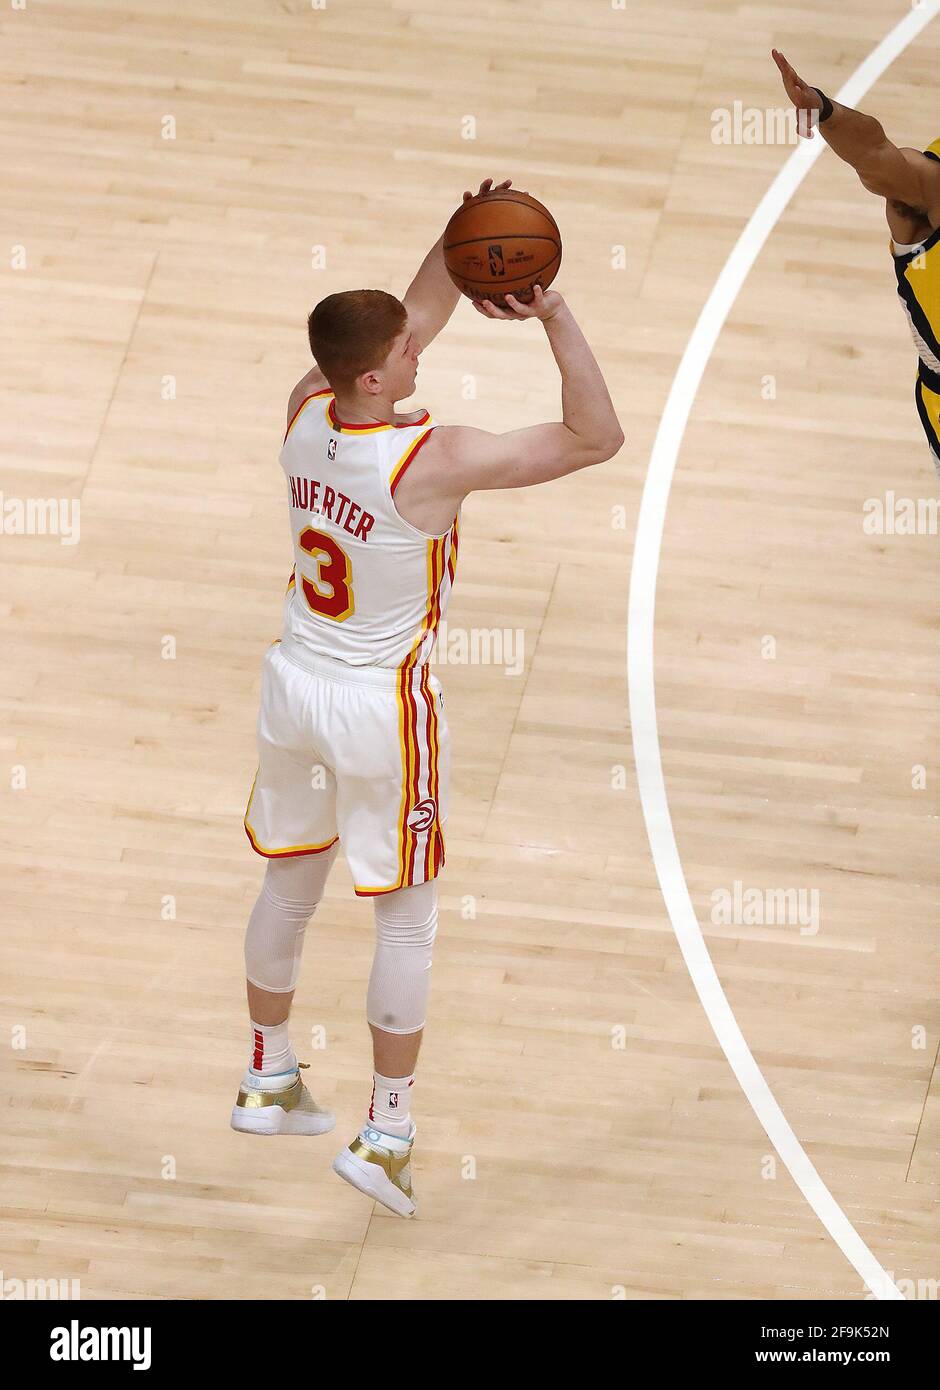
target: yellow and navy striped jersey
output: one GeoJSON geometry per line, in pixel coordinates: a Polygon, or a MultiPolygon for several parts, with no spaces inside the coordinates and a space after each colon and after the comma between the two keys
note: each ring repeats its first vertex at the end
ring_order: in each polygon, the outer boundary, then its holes
{"type": "Polygon", "coordinates": [[[308,396],[290,421],[279,459],[286,476],[295,567],[287,591],[284,633],[316,654],[355,665],[407,669],[428,663],[454,581],[458,542],[458,516],[449,530],[437,536],[422,532],[399,514],[393,497],[399,481],[431,434],[435,424],[425,411],[414,412],[406,424],[346,424],[339,419],[332,390],[308,396]]]}
{"type": "MultiPolygon", "coordinates": [[[[915,393],[917,409],[934,456],[940,454],[940,293],[940,226],[918,243],[905,247],[892,246],[898,293],[909,324],[918,358],[918,375],[915,393]]],[[[929,158],[940,162],[940,138],[922,152],[929,158]]]]}

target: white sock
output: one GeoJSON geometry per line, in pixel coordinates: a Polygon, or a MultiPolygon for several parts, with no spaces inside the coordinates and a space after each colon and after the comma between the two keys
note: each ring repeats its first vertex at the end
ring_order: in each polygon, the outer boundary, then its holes
{"type": "Polygon", "coordinates": [[[412,1124],[410,1114],[410,1098],[415,1079],[414,1075],[391,1079],[374,1072],[373,1094],[369,1109],[369,1123],[382,1132],[404,1139],[410,1136],[412,1124]]]}
{"type": "Polygon", "coordinates": [[[298,1063],[289,1039],[287,1022],[275,1025],[261,1025],[251,1021],[252,1037],[252,1057],[249,1070],[259,1075],[269,1075],[297,1070],[298,1063]]]}

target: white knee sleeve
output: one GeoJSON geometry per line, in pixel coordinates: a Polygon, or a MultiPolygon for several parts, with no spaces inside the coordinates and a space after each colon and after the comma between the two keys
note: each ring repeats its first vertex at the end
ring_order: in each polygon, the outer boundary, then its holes
{"type": "Polygon", "coordinates": [[[305,928],[322,897],[327,877],[339,847],[335,846],[319,855],[269,861],[261,891],[250,916],[245,937],[246,974],[249,982],[264,990],[275,993],[290,992],[295,988],[300,968],[305,928]]]}
{"type": "Polygon", "coordinates": [[[376,897],[374,907],[377,939],[367,998],[367,1019],[370,1024],[387,1032],[405,1034],[419,1031],[426,1022],[430,967],[438,920],[437,883],[432,881],[376,897]]]}

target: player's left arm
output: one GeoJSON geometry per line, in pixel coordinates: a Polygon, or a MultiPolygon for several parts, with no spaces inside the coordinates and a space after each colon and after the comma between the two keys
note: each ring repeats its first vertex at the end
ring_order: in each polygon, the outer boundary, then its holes
{"type": "MultiPolygon", "coordinates": [[[[409,322],[422,350],[436,337],[447,324],[457,305],[460,294],[447,272],[444,262],[443,234],[426,256],[402,300],[408,313],[409,322]]],[[[492,179],[487,179],[481,184],[478,196],[505,190],[511,186],[512,180],[508,179],[494,187],[492,179]]],[[[463,193],[463,201],[467,202],[474,195],[468,190],[463,193]]]]}
{"type": "Polygon", "coordinates": [[[329,389],[329,384],[321,371],[315,364],[295,386],[289,398],[287,410],[287,425],[288,429],[297,411],[307,398],[323,390],[329,389]]]}
{"type": "Polygon", "coordinates": [[[869,191],[908,208],[922,210],[933,226],[940,225],[940,163],[913,149],[899,148],[889,140],[877,118],[830,100],[831,114],[827,113],[820,92],[802,80],[782,54],[773,49],[774,60],[781,74],[786,92],[797,110],[798,132],[803,138],[812,138],[815,125],[834,152],[855,169],[864,187],[869,191]]]}

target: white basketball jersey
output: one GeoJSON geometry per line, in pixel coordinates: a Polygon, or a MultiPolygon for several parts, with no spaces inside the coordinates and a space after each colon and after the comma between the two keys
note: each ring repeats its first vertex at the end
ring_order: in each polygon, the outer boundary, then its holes
{"type": "Polygon", "coordinates": [[[288,589],[284,633],[316,654],[358,666],[410,668],[428,663],[453,583],[458,545],[458,517],[448,532],[436,536],[424,533],[401,517],[394,504],[395,487],[435,426],[425,411],[415,424],[346,425],[337,418],[333,391],[326,390],[306,398],[290,422],[279,459],[286,475],[295,566],[288,589]]]}

